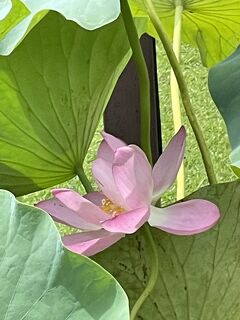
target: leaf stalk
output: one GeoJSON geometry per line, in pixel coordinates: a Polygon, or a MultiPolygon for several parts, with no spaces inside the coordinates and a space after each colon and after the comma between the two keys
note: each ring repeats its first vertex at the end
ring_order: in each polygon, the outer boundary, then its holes
{"type": "Polygon", "coordinates": [[[207,174],[208,180],[210,184],[216,184],[217,182],[210,155],[199,124],[196,117],[192,107],[188,90],[181,68],[168,37],[157,14],[154,6],[152,0],[143,0],[149,16],[152,23],[156,30],[165,50],[171,66],[174,71],[178,84],[181,95],[183,105],[187,116],[196,138],[202,157],[205,169],[207,174]]]}
{"type": "Polygon", "coordinates": [[[79,178],[80,181],[84,187],[87,193],[94,192],[94,190],[91,184],[84,171],[82,167],[78,167],[77,169],[76,167],[76,173],[79,178]]]}
{"type": "MultiPolygon", "coordinates": [[[[141,147],[147,156],[150,163],[152,164],[152,156],[150,134],[150,118],[151,114],[150,101],[150,84],[148,72],[144,56],[142,51],[137,32],[128,2],[127,0],[121,0],[121,9],[124,23],[129,42],[132,50],[132,56],[135,62],[139,81],[140,93],[140,128],[141,147]]],[[[139,310],[147,298],[151,293],[155,285],[158,278],[159,266],[158,251],[152,235],[150,227],[146,224],[143,227],[147,247],[151,258],[150,260],[151,266],[149,278],[145,288],[136,302],[132,309],[130,317],[131,320],[135,319],[139,310]]]]}
{"type": "Polygon", "coordinates": [[[136,27],[127,0],[121,0],[121,7],[122,15],[126,31],[128,38],[132,51],[132,56],[136,66],[139,83],[140,90],[140,135],[141,147],[147,156],[150,163],[152,163],[152,157],[150,135],[150,123],[151,117],[150,110],[150,83],[149,78],[148,71],[143,53],[141,47],[136,27]]]}
{"type": "MultiPolygon", "coordinates": [[[[174,129],[175,135],[180,128],[182,124],[181,113],[180,99],[179,94],[179,89],[178,84],[173,70],[171,67],[170,78],[170,85],[171,93],[172,109],[173,115],[174,129]]],[[[175,16],[174,20],[173,43],[173,50],[175,54],[178,61],[180,60],[181,41],[182,17],[183,9],[182,0],[175,0],[175,16]]],[[[184,162],[181,163],[177,177],[177,200],[184,198],[185,188],[184,162]]]]}
{"type": "Polygon", "coordinates": [[[149,254],[150,252],[150,259],[152,262],[151,266],[151,270],[147,285],[146,286],[144,290],[138,299],[135,303],[131,311],[130,320],[134,320],[136,317],[139,310],[147,298],[151,293],[154,288],[158,278],[159,270],[159,261],[157,248],[152,235],[149,225],[146,224],[143,226],[144,230],[144,235],[146,240],[146,244],[150,247],[149,254]]]}

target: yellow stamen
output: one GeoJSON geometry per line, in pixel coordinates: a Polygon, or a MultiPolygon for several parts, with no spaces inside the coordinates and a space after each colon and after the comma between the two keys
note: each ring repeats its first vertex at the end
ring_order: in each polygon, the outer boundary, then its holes
{"type": "Polygon", "coordinates": [[[107,199],[102,199],[101,203],[103,204],[100,207],[104,212],[113,216],[114,217],[118,215],[119,215],[125,211],[123,208],[113,203],[111,200],[107,199]]]}

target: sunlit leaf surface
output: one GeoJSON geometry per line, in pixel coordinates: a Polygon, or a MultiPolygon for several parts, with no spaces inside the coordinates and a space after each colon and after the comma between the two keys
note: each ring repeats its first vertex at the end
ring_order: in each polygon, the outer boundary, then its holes
{"type": "Polygon", "coordinates": [[[22,20],[29,14],[29,11],[25,6],[20,0],[0,0],[0,40],[5,37],[7,33],[17,25],[22,20]]]}
{"type": "Polygon", "coordinates": [[[56,13],[51,13],[42,20],[10,56],[0,58],[0,174],[0,187],[10,190],[16,195],[21,195],[54,185],[72,178],[80,169],[102,113],[109,99],[116,82],[127,62],[130,56],[129,45],[121,18],[111,24],[91,32],[80,27],[72,21],[67,21],[60,15],[56,13]]]}
{"type": "Polygon", "coordinates": [[[30,14],[9,33],[0,43],[0,54],[5,55],[10,54],[19,43],[23,40],[26,35],[45,15],[48,10],[56,11],[63,15],[66,19],[74,21],[79,25],[86,29],[91,30],[101,27],[117,19],[120,13],[120,4],[119,0],[83,0],[79,1],[71,0],[63,0],[59,1],[51,0],[43,0],[39,1],[33,0],[21,0],[24,5],[30,10],[30,14]]]}
{"type": "Polygon", "coordinates": [[[12,8],[12,1],[10,0],[0,0],[0,20],[3,20],[8,14],[10,12],[12,8]]]}
{"type": "MultiPolygon", "coordinates": [[[[220,61],[233,52],[240,41],[240,0],[182,0],[184,9],[183,14],[182,35],[183,41],[189,43],[198,48],[203,62],[205,65],[210,66],[220,61]]],[[[172,37],[174,23],[175,1],[169,0],[153,0],[154,5],[158,14],[167,32],[172,37]]],[[[133,8],[133,13],[137,16],[143,16],[147,14],[142,0],[131,0],[133,8]]],[[[156,32],[150,23],[148,30],[152,35],[156,36],[156,32]]]]}

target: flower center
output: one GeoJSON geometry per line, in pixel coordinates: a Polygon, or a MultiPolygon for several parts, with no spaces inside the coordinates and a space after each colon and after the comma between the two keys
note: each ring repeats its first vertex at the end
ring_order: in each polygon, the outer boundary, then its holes
{"type": "Polygon", "coordinates": [[[114,217],[118,215],[119,215],[125,211],[123,208],[115,204],[110,200],[106,198],[107,199],[102,199],[101,203],[103,204],[100,207],[104,212],[113,216],[114,217]]]}

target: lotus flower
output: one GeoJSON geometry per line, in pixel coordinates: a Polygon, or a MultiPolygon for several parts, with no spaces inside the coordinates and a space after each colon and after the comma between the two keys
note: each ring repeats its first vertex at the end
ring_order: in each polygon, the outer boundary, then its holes
{"type": "Polygon", "coordinates": [[[202,232],[212,227],[219,218],[219,209],[212,203],[205,200],[191,200],[175,204],[165,208],[158,208],[153,205],[159,197],[171,186],[175,179],[184,155],[186,132],[183,126],[169,144],[152,169],[143,151],[137,145],[128,145],[108,133],[103,133],[103,140],[98,151],[97,157],[92,166],[93,175],[101,191],[89,193],[83,196],[74,191],[67,189],[56,189],[52,191],[54,198],[40,202],[37,206],[45,210],[58,222],[81,229],[81,231],[63,237],[63,243],[71,251],[89,256],[97,253],[112,245],[127,234],[131,234],[137,231],[146,221],[152,226],[176,235],[189,235],[202,232]]]}

